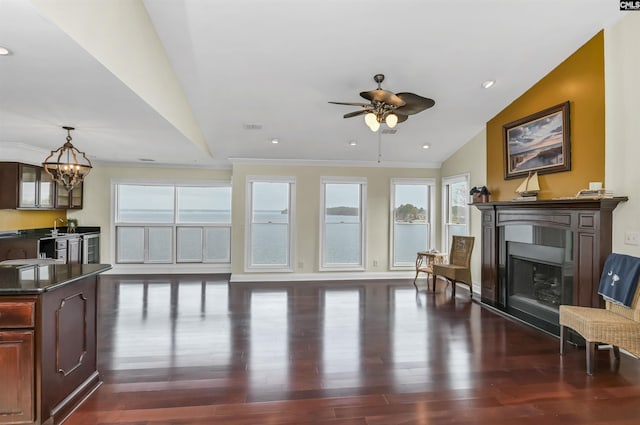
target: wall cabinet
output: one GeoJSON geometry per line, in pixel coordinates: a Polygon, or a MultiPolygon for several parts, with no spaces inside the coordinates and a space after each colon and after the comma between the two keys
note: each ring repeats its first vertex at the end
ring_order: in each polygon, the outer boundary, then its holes
{"type": "Polygon", "coordinates": [[[0,209],[82,209],[83,189],[81,184],[68,193],[62,186],[56,185],[42,167],[14,162],[0,162],[0,209]]]}
{"type": "Polygon", "coordinates": [[[69,191],[66,190],[63,185],[59,184],[56,185],[55,208],[62,209],[82,209],[83,203],[83,183],[79,183],[76,187],[69,191]]]}

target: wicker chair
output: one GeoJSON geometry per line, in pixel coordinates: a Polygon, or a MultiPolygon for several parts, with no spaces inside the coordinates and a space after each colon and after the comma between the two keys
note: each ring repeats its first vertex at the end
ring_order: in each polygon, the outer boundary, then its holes
{"type": "Polygon", "coordinates": [[[593,375],[595,368],[595,358],[598,344],[608,344],[612,346],[612,354],[617,361],[620,357],[619,348],[622,348],[636,357],[640,357],[640,282],[630,308],[612,303],[606,302],[606,309],[564,305],[560,305],[560,354],[564,355],[567,335],[567,328],[571,328],[586,340],[586,368],[589,375],[593,375]]]}
{"type": "Polygon", "coordinates": [[[449,264],[433,264],[433,291],[435,292],[437,277],[441,276],[446,278],[452,282],[452,296],[455,296],[456,288],[456,282],[463,282],[469,286],[471,295],[473,294],[471,273],[470,268],[470,263],[474,242],[474,237],[470,236],[453,236],[451,246],[449,258],[449,264]]]}

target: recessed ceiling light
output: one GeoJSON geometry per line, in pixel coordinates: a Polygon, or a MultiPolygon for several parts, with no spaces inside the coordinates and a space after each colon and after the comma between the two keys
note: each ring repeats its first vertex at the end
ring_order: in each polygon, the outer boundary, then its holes
{"type": "Polygon", "coordinates": [[[275,138],[273,138],[272,140],[271,138],[271,143],[273,144],[277,144],[279,143],[279,139],[275,138]]]}
{"type": "Polygon", "coordinates": [[[146,158],[139,158],[139,161],[144,162],[155,162],[155,160],[154,159],[146,158]]]}
{"type": "Polygon", "coordinates": [[[422,147],[422,149],[426,149],[425,150],[430,148],[431,146],[428,144],[423,144],[422,147]]]}
{"type": "Polygon", "coordinates": [[[0,55],[8,55],[12,52],[10,50],[4,47],[0,46],[0,55]]]}
{"type": "Polygon", "coordinates": [[[357,146],[357,141],[353,140],[352,139],[349,143],[349,146],[357,146]]]}
{"type": "Polygon", "coordinates": [[[490,88],[491,87],[495,84],[495,80],[487,80],[482,83],[482,87],[486,89],[490,88]]]}

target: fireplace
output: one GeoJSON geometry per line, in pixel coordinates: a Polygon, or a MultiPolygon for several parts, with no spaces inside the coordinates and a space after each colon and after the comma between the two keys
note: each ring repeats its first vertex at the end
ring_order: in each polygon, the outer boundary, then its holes
{"type": "Polygon", "coordinates": [[[522,202],[513,201],[489,202],[475,205],[482,212],[481,249],[481,299],[482,303],[548,332],[559,334],[559,305],[566,304],[600,308],[604,304],[597,292],[600,276],[604,262],[611,249],[613,211],[619,202],[627,201],[626,197],[599,199],[565,199],[522,202]]]}
{"type": "Polygon", "coordinates": [[[572,232],[568,230],[530,225],[511,225],[502,227],[500,249],[505,252],[499,257],[505,259],[501,267],[504,272],[505,283],[502,296],[506,312],[536,326],[553,333],[558,332],[559,304],[573,304],[573,265],[572,232]]]}

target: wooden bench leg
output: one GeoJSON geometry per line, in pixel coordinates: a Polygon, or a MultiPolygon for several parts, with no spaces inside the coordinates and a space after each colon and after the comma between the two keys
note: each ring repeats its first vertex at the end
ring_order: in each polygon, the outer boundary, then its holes
{"type": "Polygon", "coordinates": [[[595,368],[596,357],[597,347],[597,342],[587,342],[586,346],[586,350],[587,374],[593,375],[595,368]]]}
{"type": "Polygon", "coordinates": [[[567,333],[567,329],[566,327],[561,325],[560,328],[560,354],[561,356],[565,354],[566,346],[567,333]]]}

